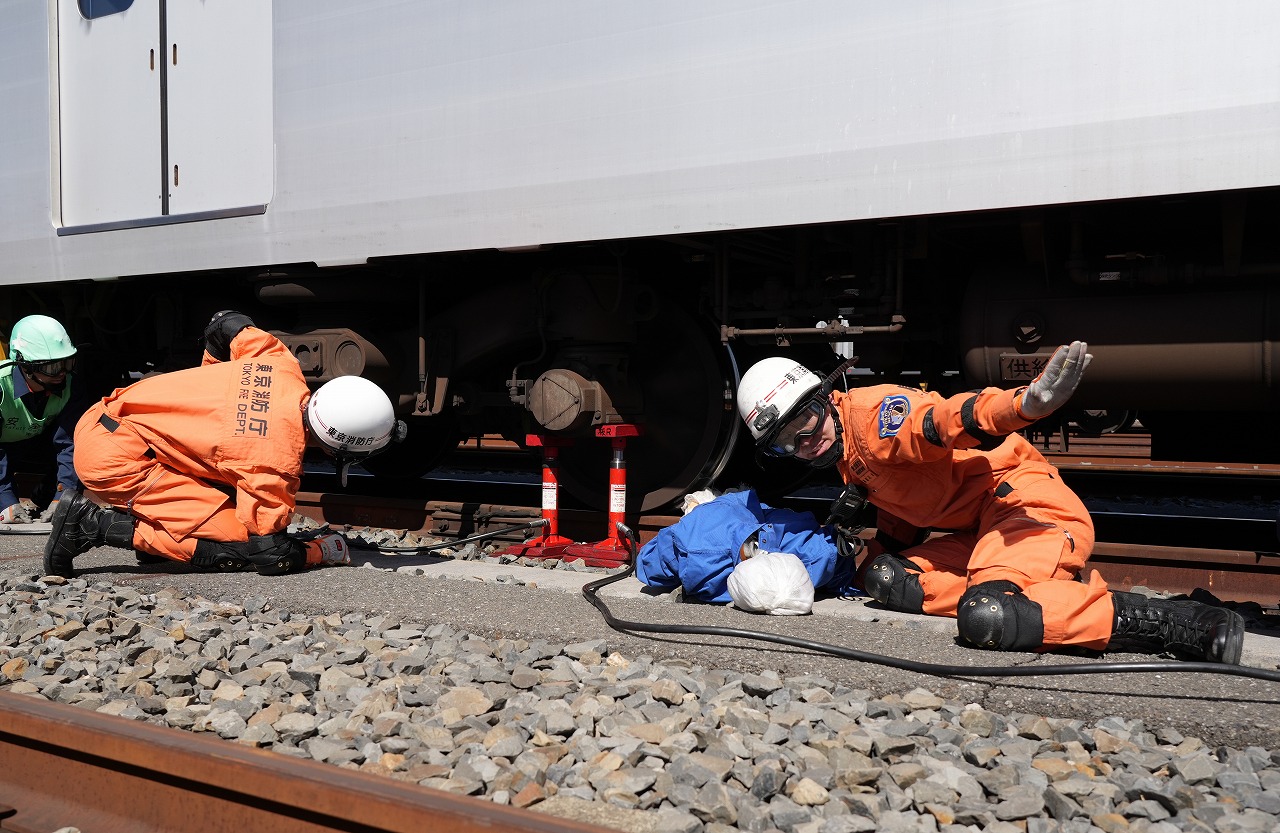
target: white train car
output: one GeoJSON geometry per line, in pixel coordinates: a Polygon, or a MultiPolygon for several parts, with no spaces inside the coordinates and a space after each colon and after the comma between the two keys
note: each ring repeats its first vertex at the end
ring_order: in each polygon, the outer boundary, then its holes
{"type": "Polygon", "coordinates": [[[768,350],[792,350],[822,365],[830,342],[850,343],[872,373],[945,387],[1016,383],[1060,340],[1088,338],[1099,358],[1078,398],[1103,428],[1139,408],[1160,442],[1184,456],[1277,453],[1210,437],[1224,407],[1280,411],[1280,261],[1275,232],[1280,212],[1280,5],[1254,0],[1077,0],[897,0],[649,0],[645,2],[385,0],[0,0],[0,319],[41,310],[60,317],[97,358],[102,377],[193,361],[200,326],[215,309],[240,306],[287,339],[314,380],[362,372],[397,396],[415,439],[394,464],[405,472],[425,470],[467,433],[570,436],[563,482],[584,500],[603,493],[609,444],[591,436],[606,425],[638,425],[629,449],[632,508],[653,508],[723,472],[736,442],[731,400],[737,365],[768,350]]]}

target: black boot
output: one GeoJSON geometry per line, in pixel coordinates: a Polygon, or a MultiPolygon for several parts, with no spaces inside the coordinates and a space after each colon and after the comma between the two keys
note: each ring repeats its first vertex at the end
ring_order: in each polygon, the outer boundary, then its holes
{"type": "Polygon", "coordinates": [[[64,493],[51,519],[52,528],[45,546],[43,564],[45,575],[57,575],[69,578],[74,576],[73,559],[80,554],[100,545],[133,548],[134,519],[129,515],[114,509],[99,507],[78,491],[64,493]]]}
{"type": "Polygon", "coordinates": [[[920,568],[903,556],[886,552],[876,557],[869,566],[865,579],[867,593],[878,602],[891,610],[912,613],[922,613],[924,594],[919,581],[920,568]]]}
{"type": "Polygon", "coordinates": [[[1112,638],[1106,647],[1110,650],[1149,653],[1174,652],[1191,658],[1230,664],[1239,664],[1246,627],[1243,618],[1233,611],[1188,600],[1169,600],[1150,598],[1138,594],[1113,591],[1112,596],[1115,609],[1112,638]]]}

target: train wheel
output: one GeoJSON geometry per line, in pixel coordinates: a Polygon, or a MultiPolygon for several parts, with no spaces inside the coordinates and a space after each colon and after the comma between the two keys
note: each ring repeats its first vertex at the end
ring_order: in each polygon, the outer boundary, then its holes
{"type": "MultiPolygon", "coordinates": [[[[643,396],[643,436],[628,439],[625,450],[628,511],[653,511],[707,485],[723,470],[735,443],[737,419],[731,396],[734,381],[731,357],[715,341],[707,327],[698,326],[687,314],[674,310],[643,326],[631,355],[629,371],[639,383],[643,396]]],[[[612,451],[609,439],[582,437],[560,453],[560,482],[570,496],[592,508],[607,509],[609,501],[609,471],[612,451]]]]}

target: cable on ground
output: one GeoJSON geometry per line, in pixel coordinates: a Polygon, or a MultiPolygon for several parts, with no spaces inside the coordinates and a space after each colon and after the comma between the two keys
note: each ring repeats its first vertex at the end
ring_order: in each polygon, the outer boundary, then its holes
{"type": "Polygon", "coordinates": [[[941,677],[1025,677],[1077,675],[1111,673],[1208,673],[1280,682],[1280,672],[1240,665],[1190,661],[1099,662],[1035,666],[973,666],[918,662],[800,638],[744,629],[716,626],[637,622],[616,618],[597,594],[599,590],[633,575],[639,548],[636,534],[624,524],[617,523],[618,532],[628,543],[631,559],[627,570],[584,585],[582,595],[600,612],[609,626],[621,632],[708,635],[761,641],[790,646],[839,657],[941,677]]]}

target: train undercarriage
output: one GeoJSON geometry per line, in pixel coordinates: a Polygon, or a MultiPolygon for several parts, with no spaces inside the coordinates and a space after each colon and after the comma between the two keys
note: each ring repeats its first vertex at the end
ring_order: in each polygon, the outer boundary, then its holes
{"type": "MultiPolygon", "coordinates": [[[[757,358],[783,351],[826,373],[846,354],[860,357],[848,384],[890,382],[952,393],[989,385],[1012,387],[1029,380],[1055,345],[1077,338],[1088,341],[1096,358],[1062,422],[1035,427],[1038,432],[1103,433],[1141,423],[1152,435],[1153,455],[1164,459],[1280,461],[1274,426],[1280,409],[1280,255],[1277,249],[1280,190],[1268,189],[1106,203],[480,251],[371,259],[363,264],[325,268],[300,264],[10,289],[9,306],[60,316],[83,347],[85,382],[96,396],[143,374],[198,363],[202,325],[218,308],[241,308],[288,343],[315,384],[348,372],[368,376],[392,394],[410,425],[408,444],[369,463],[375,474],[414,478],[432,469],[465,438],[496,434],[523,444],[529,435],[557,438],[563,487],[585,504],[599,506],[607,500],[612,435],[621,426],[635,426],[626,444],[628,510],[651,511],[711,482],[722,486],[763,476],[739,429],[733,398],[738,375],[757,358]]],[[[781,481],[801,476],[785,466],[768,473],[781,481]]]]}

